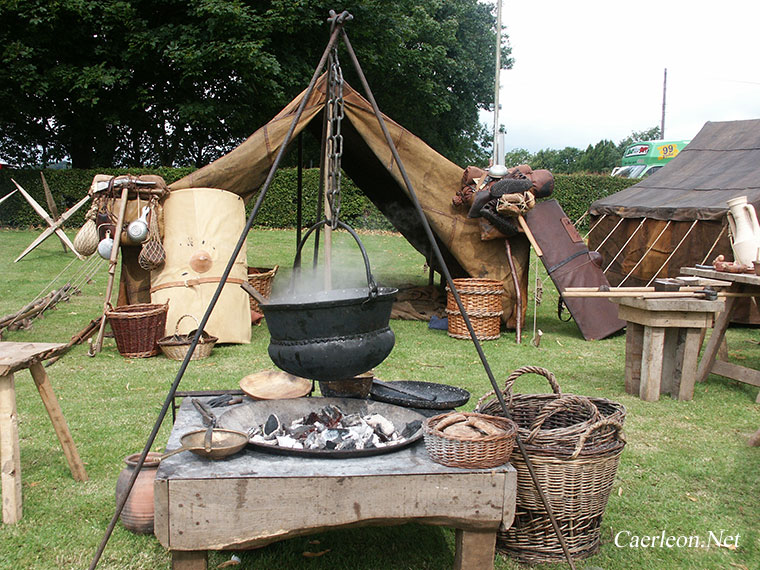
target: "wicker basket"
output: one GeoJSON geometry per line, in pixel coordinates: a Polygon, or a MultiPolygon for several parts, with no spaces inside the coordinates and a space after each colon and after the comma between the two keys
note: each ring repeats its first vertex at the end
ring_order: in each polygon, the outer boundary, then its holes
{"type": "Polygon", "coordinates": [[[157,342],[164,334],[168,308],[168,304],[136,304],[111,308],[105,313],[108,319],[115,338],[118,351],[123,357],[134,358],[152,357],[160,352],[157,342]]]}
{"type": "MultiPolygon", "coordinates": [[[[186,314],[179,318],[176,324],[174,335],[161,338],[157,343],[163,353],[169,358],[173,360],[184,360],[188,350],[196,333],[197,328],[186,335],[179,335],[179,324],[184,318],[189,317],[195,321],[197,327],[199,323],[193,315],[186,314]]],[[[197,360],[209,357],[218,338],[211,335],[207,332],[203,331],[199,340],[189,360],[197,360]]]]}
{"type": "MultiPolygon", "coordinates": [[[[539,482],[556,518],[573,558],[578,559],[593,555],[599,550],[601,524],[625,443],[621,433],[622,425],[615,420],[603,419],[584,431],[575,449],[570,453],[529,445],[525,446],[539,482]],[[591,444],[594,432],[612,428],[616,439],[603,444],[591,444]]],[[[525,563],[564,561],[564,553],[528,471],[523,455],[519,451],[512,456],[512,463],[518,472],[516,507],[516,515],[511,527],[497,532],[497,549],[525,563]]]]}
{"type": "MultiPolygon", "coordinates": [[[[272,283],[279,267],[269,268],[259,268],[248,266],[248,282],[265,298],[269,299],[272,289],[272,283]]],[[[250,297],[250,310],[261,313],[260,304],[252,297],[250,297]]]]}
{"type": "MultiPolygon", "coordinates": [[[[503,282],[495,280],[474,278],[453,279],[454,285],[460,297],[463,306],[469,318],[476,336],[480,340],[494,340],[500,338],[501,318],[503,313],[501,299],[503,291],[503,282]]],[[[448,316],[448,336],[459,339],[472,339],[452,292],[447,285],[447,301],[446,312],[448,316]]]]}
{"type": "MultiPolygon", "coordinates": [[[[569,394],[563,394],[554,374],[544,368],[532,366],[524,366],[514,371],[507,379],[503,392],[503,396],[511,418],[517,423],[519,436],[527,443],[568,451],[574,449],[580,437],[587,428],[601,419],[612,419],[622,424],[625,418],[625,408],[620,404],[601,398],[591,398],[569,394]],[[520,376],[530,373],[544,376],[552,388],[552,393],[544,394],[514,394],[512,389],[515,382],[520,376]]],[[[479,398],[475,411],[486,415],[503,416],[503,409],[492,391],[479,398]]],[[[596,430],[590,435],[591,439],[590,444],[597,445],[615,441],[617,431],[612,427],[596,430]]]]}
{"type": "Polygon", "coordinates": [[[505,418],[497,418],[474,413],[461,413],[468,418],[472,417],[484,420],[501,429],[503,433],[476,438],[454,437],[435,428],[443,419],[449,417],[453,412],[433,416],[426,419],[423,425],[424,442],[429,455],[433,461],[448,466],[470,468],[488,468],[501,465],[509,461],[514,444],[517,431],[517,427],[514,422],[505,418]]]}

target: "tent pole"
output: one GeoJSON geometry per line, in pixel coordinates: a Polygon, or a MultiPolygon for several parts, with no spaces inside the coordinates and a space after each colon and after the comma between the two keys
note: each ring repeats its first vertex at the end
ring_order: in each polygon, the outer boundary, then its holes
{"type": "Polygon", "coordinates": [[[584,237],[584,240],[586,240],[590,234],[607,216],[607,214],[603,214],[597,222],[592,226],[584,237]]]}
{"type": "Polygon", "coordinates": [[[296,246],[300,245],[303,222],[303,214],[302,210],[303,196],[303,134],[301,131],[297,138],[297,210],[296,215],[297,219],[296,226],[296,235],[297,239],[296,246]]]}
{"type": "MultiPolygon", "coordinates": [[[[441,273],[445,278],[464,320],[482,364],[503,412],[505,417],[511,418],[502,393],[498,385],[462,302],[428,221],[422,208],[374,97],[345,30],[340,30],[350,58],[355,68],[387,143],[408,191],[413,204],[440,266],[441,273]]],[[[552,507],[542,489],[529,456],[521,439],[518,434],[516,443],[523,457],[537,492],[548,515],[571,569],[575,570],[575,565],[559,525],[553,513],[552,507]]]]}
{"type": "Polygon", "coordinates": [[[597,252],[601,248],[621,224],[625,218],[620,217],[620,219],[610,232],[607,235],[597,247],[597,252]]]}
{"type": "Polygon", "coordinates": [[[618,285],[617,287],[622,287],[623,283],[627,280],[643,261],[653,248],[658,240],[664,233],[670,225],[672,221],[668,220],[665,226],[658,235],[644,254],[641,258],[631,270],[625,277],[618,285]]]}
{"type": "Polygon", "coordinates": [[[645,222],[647,218],[642,218],[642,220],[638,227],[632,233],[623,245],[604,270],[603,273],[605,273],[609,270],[612,265],[620,255],[625,248],[630,242],[636,234],[641,228],[645,222]]]}
{"type": "Polygon", "coordinates": [[[646,286],[649,286],[668,263],[673,256],[683,243],[696,225],[699,220],[694,220],[692,224],[688,230],[676,246],[672,251],[665,261],[655,273],[649,281],[646,286]]]}
{"type": "MultiPolygon", "coordinates": [[[[319,170],[320,174],[318,186],[317,207],[315,215],[315,223],[321,220],[323,216],[323,203],[325,190],[326,186],[324,176],[326,169],[327,138],[328,130],[328,105],[326,104],[322,110],[323,116],[322,130],[320,144],[320,159],[319,170]]],[[[321,233],[317,231],[314,239],[313,268],[316,269],[318,262],[320,237],[321,233]]]]}
{"type": "Polygon", "coordinates": [[[335,18],[336,24],[333,28],[327,45],[323,53],[286,134],[245,226],[223,273],[216,290],[199,324],[198,328],[166,397],[165,401],[126,487],[126,491],[117,504],[116,509],[90,565],[89,570],[95,569],[115,527],[126,502],[164,419],[172,403],[178,387],[206,325],[238,256],[243,246],[284,154],[311,95],[329,54],[349,14],[345,12],[335,18]]]}
{"type": "Polygon", "coordinates": [[[723,236],[726,232],[728,226],[723,224],[721,231],[709,250],[703,259],[701,264],[705,264],[707,260],[717,245],[719,241],[723,236]]]}

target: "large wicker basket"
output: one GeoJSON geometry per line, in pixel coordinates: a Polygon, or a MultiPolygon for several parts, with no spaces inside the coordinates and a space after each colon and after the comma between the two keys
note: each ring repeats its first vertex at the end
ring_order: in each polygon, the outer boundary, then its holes
{"type": "MultiPolygon", "coordinates": [[[[611,419],[623,424],[627,410],[621,404],[602,398],[591,398],[569,394],[562,394],[561,389],[553,373],[544,368],[533,366],[523,366],[511,373],[506,382],[502,393],[511,418],[517,423],[519,436],[528,444],[557,448],[574,449],[582,433],[591,425],[602,419],[611,419]],[[518,378],[529,373],[543,376],[551,386],[552,393],[540,394],[513,394],[513,385],[518,378]]],[[[501,405],[492,390],[479,399],[475,411],[486,415],[503,416],[501,405]]],[[[617,433],[614,427],[608,427],[592,431],[590,444],[597,445],[614,441],[617,433]]]]}
{"type": "Polygon", "coordinates": [[[118,351],[122,356],[130,358],[142,358],[157,355],[160,351],[157,342],[164,334],[168,308],[168,304],[138,304],[121,306],[105,311],[114,335],[118,351]]]}
{"type": "Polygon", "coordinates": [[[517,427],[514,422],[505,418],[500,418],[472,413],[460,413],[464,416],[478,418],[488,422],[500,429],[503,433],[476,438],[455,437],[436,429],[437,425],[453,413],[444,413],[426,419],[423,425],[424,442],[429,455],[434,461],[448,466],[468,468],[488,468],[501,465],[509,461],[514,444],[517,431],[517,427]]]}
{"type": "MultiPolygon", "coordinates": [[[[477,340],[494,340],[500,338],[501,318],[503,313],[501,299],[503,291],[503,285],[501,281],[477,278],[463,278],[452,280],[472,325],[477,340]]],[[[451,290],[447,285],[447,301],[446,312],[448,316],[448,336],[459,339],[471,339],[469,331],[451,290]]]]}
{"type": "MultiPolygon", "coordinates": [[[[194,337],[198,328],[185,335],[179,335],[179,326],[181,321],[187,317],[189,317],[195,321],[197,328],[198,322],[194,315],[186,314],[177,320],[174,335],[164,337],[158,340],[157,343],[163,353],[169,358],[173,360],[184,360],[194,337]]],[[[197,360],[209,357],[218,338],[203,331],[199,340],[189,360],[197,360]]]]}
{"type": "MultiPolygon", "coordinates": [[[[625,442],[621,434],[622,425],[615,420],[603,419],[585,430],[573,452],[529,445],[525,447],[543,491],[551,506],[569,550],[575,560],[594,555],[599,549],[602,518],[610,495],[625,442]],[[615,440],[596,445],[590,443],[594,431],[615,429],[615,440]]],[[[514,557],[524,563],[560,562],[565,559],[564,552],[528,471],[524,456],[518,450],[510,460],[518,473],[515,519],[509,529],[501,528],[497,534],[497,550],[514,557]]]]}
{"type": "MultiPolygon", "coordinates": [[[[248,266],[248,281],[263,297],[268,299],[271,294],[273,281],[279,267],[269,268],[261,268],[248,266]]],[[[261,313],[260,304],[252,297],[250,297],[250,310],[261,313]]]]}

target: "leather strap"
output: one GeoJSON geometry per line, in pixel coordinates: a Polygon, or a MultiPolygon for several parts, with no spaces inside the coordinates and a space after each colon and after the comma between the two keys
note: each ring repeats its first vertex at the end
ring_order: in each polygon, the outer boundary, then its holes
{"type": "Polygon", "coordinates": [[[589,249],[584,249],[573,254],[551,267],[547,271],[548,275],[552,273],[566,264],[570,261],[582,255],[589,253],[589,249]]]}
{"type": "MultiPolygon", "coordinates": [[[[194,278],[181,281],[168,282],[150,288],[151,293],[164,289],[178,287],[192,287],[206,283],[219,283],[222,277],[204,277],[200,278],[194,278]]],[[[243,279],[227,277],[226,283],[241,285],[245,282],[243,279]]]]}

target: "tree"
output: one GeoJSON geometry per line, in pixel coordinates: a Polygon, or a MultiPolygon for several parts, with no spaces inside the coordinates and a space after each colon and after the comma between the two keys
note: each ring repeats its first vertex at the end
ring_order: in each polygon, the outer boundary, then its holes
{"type": "Polygon", "coordinates": [[[589,145],[577,162],[577,171],[581,171],[597,173],[607,172],[619,164],[622,156],[617,147],[611,140],[603,140],[594,145],[589,145]]]}
{"type": "MultiPolygon", "coordinates": [[[[96,0],[28,0],[0,3],[0,154],[12,162],[31,164],[71,157],[74,167],[205,164],[232,148],[269,119],[306,86],[329,37],[328,11],[334,3],[317,0],[96,0]]],[[[466,163],[482,158],[483,129],[477,111],[491,105],[495,51],[495,19],[490,7],[475,0],[357,0],[350,9],[355,18],[346,28],[381,109],[455,162],[466,163]]],[[[359,84],[343,51],[342,60],[347,79],[357,88],[359,84]]],[[[510,66],[509,49],[502,45],[504,68],[510,66]]]]}
{"type": "Polygon", "coordinates": [[[661,137],[661,131],[659,126],[654,126],[647,130],[643,131],[632,131],[631,135],[620,141],[617,146],[621,156],[627,147],[636,142],[640,141],[659,140],[661,137]]]}

